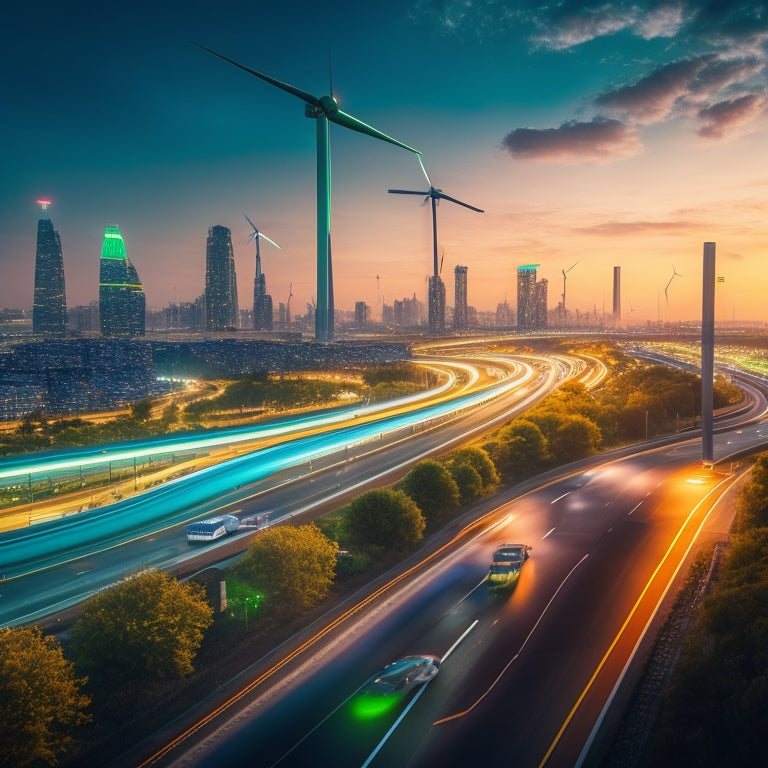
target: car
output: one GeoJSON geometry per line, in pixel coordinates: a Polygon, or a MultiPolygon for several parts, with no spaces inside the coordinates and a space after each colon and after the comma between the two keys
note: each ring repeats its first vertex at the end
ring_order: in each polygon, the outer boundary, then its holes
{"type": "Polygon", "coordinates": [[[353,710],[360,719],[370,719],[388,711],[414,690],[432,680],[438,673],[440,666],[440,658],[432,655],[411,655],[391,662],[369,679],[359,690],[353,701],[353,710]]]}

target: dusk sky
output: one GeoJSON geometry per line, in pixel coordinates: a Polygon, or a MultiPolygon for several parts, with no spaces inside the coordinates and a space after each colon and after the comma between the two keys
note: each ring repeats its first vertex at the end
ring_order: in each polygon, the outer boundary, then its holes
{"type": "MultiPolygon", "coordinates": [[[[768,117],[768,2],[441,0],[235,2],[231,1],[4,2],[0,35],[0,307],[32,307],[38,198],[53,200],[48,214],[62,239],[68,305],[85,304],[98,296],[98,264],[105,225],[118,224],[152,307],[193,299],[204,289],[206,231],[215,223],[232,228],[241,308],[252,303],[254,252],[243,211],[283,250],[262,244],[262,264],[275,305],[293,288],[292,310],[300,313],[315,294],[315,125],[305,117],[302,102],[192,45],[194,40],[248,66],[321,97],[332,89],[343,110],[419,150],[435,188],[486,211],[481,214],[444,201],[438,207],[438,232],[448,304],[453,304],[453,267],[467,265],[469,304],[490,311],[506,298],[515,308],[516,266],[534,263],[549,282],[549,308],[560,302],[566,268],[568,310],[611,312],[613,266],[622,267],[622,315],[627,323],[700,319],[702,246],[705,241],[717,242],[717,320],[768,321],[768,117]]],[[[336,307],[350,310],[359,299],[374,307],[415,294],[424,301],[432,260],[431,209],[417,197],[386,194],[388,188],[428,189],[413,153],[332,125],[332,230],[336,307]]]]}

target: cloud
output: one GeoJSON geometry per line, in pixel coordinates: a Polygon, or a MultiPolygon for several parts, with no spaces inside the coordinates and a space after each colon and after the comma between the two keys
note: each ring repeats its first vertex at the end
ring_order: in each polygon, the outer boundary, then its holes
{"type": "Polygon", "coordinates": [[[529,128],[519,128],[512,131],[503,139],[502,146],[514,157],[520,159],[572,163],[588,162],[607,163],[623,157],[639,154],[642,150],[642,145],[634,129],[617,120],[597,116],[590,122],[569,121],[556,128],[539,129],[529,128]]]}
{"type": "Polygon", "coordinates": [[[735,128],[741,127],[755,119],[763,111],[765,100],[760,94],[748,94],[743,96],[729,100],[722,101],[700,110],[698,117],[705,124],[697,131],[701,137],[709,139],[721,139],[735,128]]]}
{"type": "Polygon", "coordinates": [[[678,232],[685,233],[693,230],[697,231],[701,228],[699,223],[685,220],[677,221],[645,221],[623,222],[607,222],[590,227],[578,228],[574,230],[579,233],[610,237],[644,235],[667,235],[678,232]]]}
{"type": "Polygon", "coordinates": [[[544,13],[534,19],[538,30],[533,39],[539,44],[557,50],[565,50],[597,38],[614,34],[626,30],[648,40],[659,37],[670,38],[675,36],[683,24],[683,2],[679,0],[658,0],[654,2],[594,2],[541,4],[538,9],[544,13]]]}
{"type": "Polygon", "coordinates": [[[692,82],[697,74],[715,58],[714,53],[692,59],[666,64],[634,84],[625,86],[598,96],[594,101],[598,106],[617,109],[626,113],[635,121],[646,124],[657,122],[666,118],[670,115],[676,102],[690,91],[692,82]]]}

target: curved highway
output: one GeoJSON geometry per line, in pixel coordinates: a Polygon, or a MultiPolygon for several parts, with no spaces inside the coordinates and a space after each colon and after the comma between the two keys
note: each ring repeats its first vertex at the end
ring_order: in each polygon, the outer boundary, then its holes
{"type": "MultiPolygon", "coordinates": [[[[185,569],[183,563],[202,553],[186,544],[183,523],[219,510],[247,516],[269,510],[273,522],[311,510],[315,505],[342,499],[404,473],[415,460],[442,451],[509,418],[552,390],[566,376],[587,375],[581,362],[535,360],[533,364],[498,356],[483,359],[483,364],[517,372],[488,388],[461,395],[459,406],[448,400],[418,411],[386,416],[379,422],[357,424],[287,442],[244,455],[110,507],[0,535],[0,551],[4,580],[0,588],[0,625],[25,624],[73,604],[125,576],[147,567],[185,569]]],[[[245,549],[249,537],[243,534],[206,549],[208,559],[221,559],[245,549]]]]}
{"type": "MultiPolygon", "coordinates": [[[[397,580],[381,591],[371,609],[362,604],[328,636],[320,636],[275,676],[267,666],[251,672],[257,684],[242,686],[229,707],[221,701],[219,718],[198,721],[167,750],[153,756],[148,744],[126,757],[125,765],[251,766],[256,755],[264,766],[362,766],[509,765],[539,768],[598,764],[606,716],[644,635],[697,537],[709,529],[726,536],[730,519],[717,503],[734,478],[740,455],[768,444],[768,426],[761,421],[718,433],[715,448],[720,464],[712,470],[702,468],[700,442],[694,439],[613,460],[597,459],[590,470],[572,474],[497,507],[457,537],[456,545],[427,560],[410,580],[397,580]],[[429,653],[444,658],[439,675],[413,695],[375,713],[356,704],[363,683],[386,663],[405,655],[429,653]],[[534,546],[516,589],[505,599],[491,596],[483,582],[491,553],[498,544],[513,539],[534,546]]],[[[765,398],[757,392],[753,410],[765,414],[765,398]]]]}

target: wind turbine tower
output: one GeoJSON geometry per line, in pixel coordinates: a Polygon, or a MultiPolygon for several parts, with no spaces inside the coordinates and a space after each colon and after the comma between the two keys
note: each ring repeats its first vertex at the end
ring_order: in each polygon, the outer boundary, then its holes
{"type": "Polygon", "coordinates": [[[566,305],[566,277],[567,273],[571,271],[580,261],[580,259],[567,269],[562,269],[563,279],[562,308],[563,324],[564,326],[567,320],[566,305]]]}
{"type": "Polygon", "coordinates": [[[433,239],[433,273],[429,278],[428,293],[429,333],[436,334],[443,333],[445,329],[445,287],[441,279],[438,261],[438,248],[436,206],[439,199],[444,199],[474,211],[482,213],[483,209],[470,205],[443,193],[441,189],[436,189],[432,184],[419,156],[417,156],[423,173],[429,186],[428,191],[419,191],[396,189],[389,189],[388,193],[425,196],[425,201],[431,199],[433,239]]]}
{"type": "Polygon", "coordinates": [[[273,330],[273,314],[272,297],[266,291],[266,280],[261,268],[260,242],[262,238],[280,250],[280,246],[274,241],[262,233],[258,229],[248,216],[244,213],[246,219],[252,228],[249,238],[254,240],[256,248],[256,264],[253,299],[253,329],[258,330],[273,330]]]}
{"type": "Polygon", "coordinates": [[[619,322],[621,319],[621,295],[620,297],[621,289],[620,266],[614,266],[613,271],[613,318],[614,322],[619,322]]]}
{"type": "Polygon", "coordinates": [[[394,139],[341,110],[333,95],[319,97],[245,66],[202,45],[195,43],[200,48],[230,63],[248,73],[300,99],[305,102],[304,116],[316,120],[317,164],[317,306],[315,314],[315,338],[320,341],[331,341],[334,337],[334,304],[331,253],[330,225],[331,219],[331,187],[330,164],[329,121],[344,127],[398,146],[418,155],[419,151],[394,139]]]}

